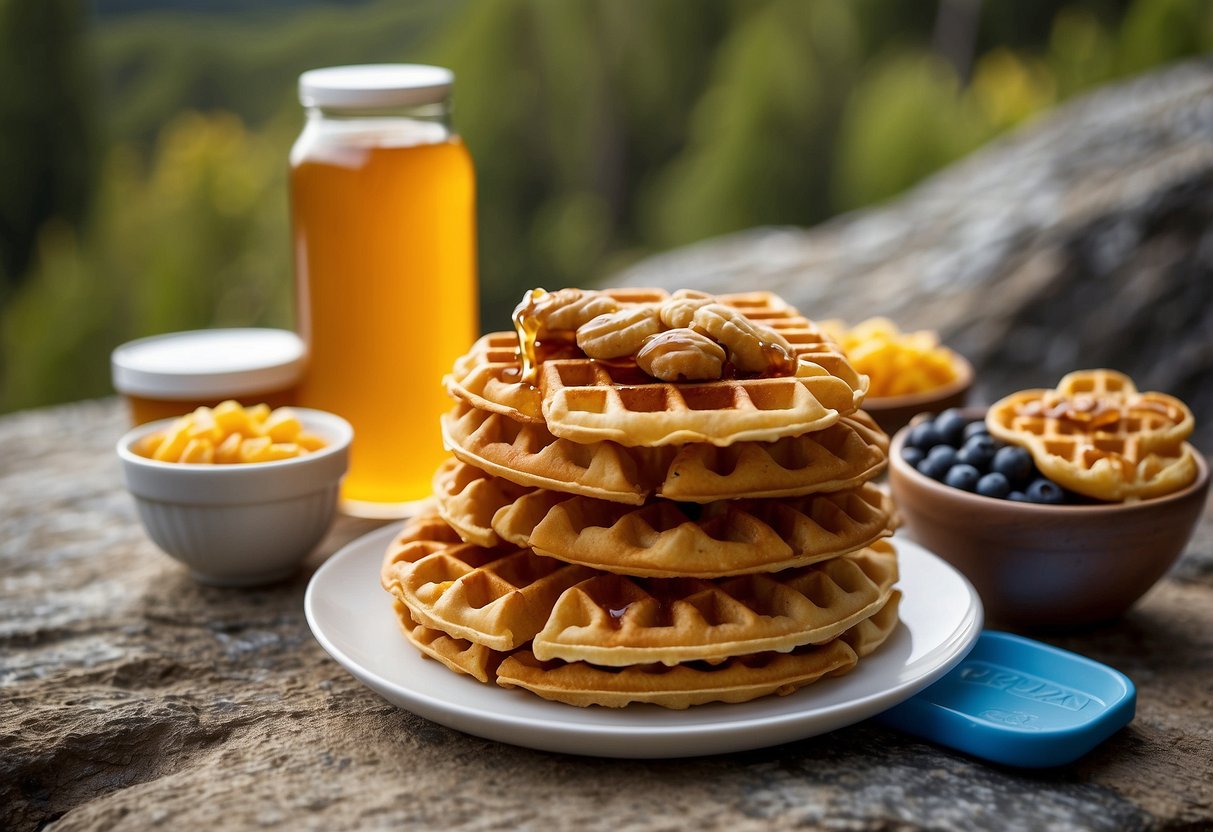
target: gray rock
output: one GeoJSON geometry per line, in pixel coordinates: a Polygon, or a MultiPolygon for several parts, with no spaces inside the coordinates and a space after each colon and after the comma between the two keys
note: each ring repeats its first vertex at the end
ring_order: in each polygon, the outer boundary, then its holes
{"type": "Polygon", "coordinates": [[[1198,416],[1197,445],[1213,450],[1213,60],[1204,59],[1104,89],[1073,102],[950,167],[889,204],[842,217],[813,229],[761,228],[711,240],[646,260],[610,280],[614,284],[735,291],[740,287],[767,288],[781,294],[811,318],[841,317],[853,322],[880,313],[908,328],[932,328],[973,362],[978,372],[977,399],[993,400],[1019,388],[1052,386],[1066,371],[1108,366],[1130,373],[1142,389],[1162,390],[1184,398],[1198,416]]]}
{"type": "Polygon", "coordinates": [[[121,482],[111,443],[125,429],[118,403],[106,400],[18,414],[0,419],[0,658],[0,827],[7,829],[359,829],[376,828],[738,830],[805,828],[864,830],[936,829],[1093,830],[1201,827],[1213,825],[1213,705],[1208,690],[1213,654],[1213,507],[1178,569],[1120,623],[1050,641],[1122,668],[1139,684],[1139,709],[1135,722],[1081,761],[1056,771],[1025,773],[984,764],[868,724],[761,751],[682,761],[601,760],[539,753],[466,736],[398,710],[362,686],[325,655],[306,629],[301,602],[308,575],[334,550],[374,525],[343,518],[297,577],[276,587],[239,591],[199,586],[145,538],[121,482]]]}

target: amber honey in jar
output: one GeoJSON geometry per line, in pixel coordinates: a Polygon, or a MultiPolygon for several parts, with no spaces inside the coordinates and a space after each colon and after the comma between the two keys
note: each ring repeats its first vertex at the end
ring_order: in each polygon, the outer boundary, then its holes
{"type": "Polygon", "coordinates": [[[298,328],[308,347],[308,368],[299,391],[300,404],[339,413],[356,429],[349,472],[343,484],[343,508],[351,514],[389,518],[407,512],[410,503],[429,495],[432,475],[444,457],[438,424],[440,414],[450,406],[440,380],[477,335],[474,174],[468,150],[449,125],[449,98],[454,76],[448,69],[414,65],[378,65],[327,68],[305,72],[299,80],[300,100],[307,109],[307,123],[291,153],[291,193],[297,285],[298,328]]]}
{"type": "Polygon", "coordinates": [[[263,402],[273,407],[294,404],[296,389],[304,367],[304,344],[296,333],[283,330],[254,328],[229,328],[178,332],[148,337],[126,343],[114,350],[111,357],[112,379],[116,391],[125,397],[133,425],[183,415],[200,406],[213,406],[227,399],[234,399],[249,405],[263,402]]]}

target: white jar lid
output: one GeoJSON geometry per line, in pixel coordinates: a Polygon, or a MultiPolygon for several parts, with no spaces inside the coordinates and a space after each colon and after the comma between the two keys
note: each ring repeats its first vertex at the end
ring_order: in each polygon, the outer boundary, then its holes
{"type": "Polygon", "coordinates": [[[455,75],[448,69],[435,66],[411,64],[378,64],[333,67],[309,70],[299,77],[299,99],[304,106],[338,109],[368,109],[415,106],[442,102],[448,99],[455,75]]]}
{"type": "Polygon", "coordinates": [[[297,334],[286,330],[253,328],[230,328],[171,333],[130,341],[114,350],[111,361],[113,384],[118,393],[158,399],[219,399],[282,390],[296,383],[301,377],[306,357],[305,344],[297,334]]]}

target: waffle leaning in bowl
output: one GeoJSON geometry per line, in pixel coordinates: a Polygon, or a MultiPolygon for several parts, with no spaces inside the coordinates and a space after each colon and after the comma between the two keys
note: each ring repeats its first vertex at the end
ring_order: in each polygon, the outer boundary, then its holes
{"type": "Polygon", "coordinates": [[[886,640],[898,624],[897,556],[887,538],[897,521],[888,497],[869,482],[887,463],[888,439],[860,408],[868,384],[817,326],[769,292],[715,296],[691,291],[566,289],[551,293],[533,289],[514,313],[515,331],[486,334],[457,362],[445,383],[456,404],[442,420],[444,442],[453,455],[434,475],[437,512],[409,520],[387,551],[381,575],[407,640],[457,673],[573,705],[619,707],[642,701],[678,709],[712,701],[739,702],[774,693],[787,694],[822,677],[845,673],[886,640]]]}

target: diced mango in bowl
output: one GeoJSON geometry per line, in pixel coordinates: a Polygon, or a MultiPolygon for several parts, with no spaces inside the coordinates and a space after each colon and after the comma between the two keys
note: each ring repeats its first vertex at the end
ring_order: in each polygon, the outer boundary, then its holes
{"type": "Polygon", "coordinates": [[[296,414],[288,407],[272,410],[264,403],[247,408],[235,401],[229,399],[212,408],[201,407],[175,420],[167,430],[155,432],[141,439],[134,449],[140,455],[159,461],[204,464],[229,464],[264,462],[294,458],[324,447],[324,440],[305,431],[296,414]]]}
{"type": "Polygon", "coordinates": [[[926,330],[903,333],[892,321],[882,317],[874,317],[848,328],[844,322],[835,319],[820,322],[822,329],[841,346],[849,362],[857,372],[868,375],[870,383],[868,397],[880,398],[923,393],[943,386],[957,379],[958,373],[951,351],[940,345],[937,332],[926,330]]]}

